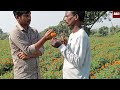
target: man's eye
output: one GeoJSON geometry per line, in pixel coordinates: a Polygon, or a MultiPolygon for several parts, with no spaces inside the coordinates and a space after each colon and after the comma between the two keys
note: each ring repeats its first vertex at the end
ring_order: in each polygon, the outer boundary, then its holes
{"type": "Polygon", "coordinates": [[[24,15],[25,17],[29,17],[29,15],[24,15]]]}
{"type": "Polygon", "coordinates": [[[29,15],[26,15],[26,17],[29,17],[29,15]]]}

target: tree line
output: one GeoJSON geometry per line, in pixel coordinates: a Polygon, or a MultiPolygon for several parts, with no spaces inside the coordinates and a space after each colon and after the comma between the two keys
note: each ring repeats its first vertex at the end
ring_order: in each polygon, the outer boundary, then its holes
{"type": "MultiPolygon", "coordinates": [[[[111,18],[109,17],[112,13],[112,11],[86,11],[85,17],[84,24],[83,26],[88,35],[92,34],[91,33],[91,29],[95,23],[99,23],[104,21],[102,20],[107,20],[111,21],[111,18]]],[[[51,28],[54,29],[55,33],[56,31],[59,36],[63,33],[67,36],[70,36],[68,35],[72,32],[71,31],[69,27],[68,28],[65,22],[64,21],[63,19],[62,22],[61,20],[57,26],[51,26],[44,30],[45,31],[40,32],[41,35],[43,35],[47,30],[51,28]]]]}
{"type": "Polygon", "coordinates": [[[116,26],[106,27],[108,26],[103,26],[98,29],[93,29],[90,31],[90,35],[99,36],[99,37],[102,36],[113,35],[119,32],[120,32],[120,28],[117,24],[116,26]]]}
{"type": "Polygon", "coordinates": [[[1,28],[0,29],[0,40],[8,39],[8,33],[3,32],[1,28]]]}

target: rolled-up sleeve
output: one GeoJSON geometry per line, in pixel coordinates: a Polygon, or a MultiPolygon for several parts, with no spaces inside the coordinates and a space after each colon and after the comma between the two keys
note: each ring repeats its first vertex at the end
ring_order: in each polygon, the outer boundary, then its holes
{"type": "Polygon", "coordinates": [[[29,52],[28,50],[28,55],[30,53],[31,54],[36,51],[34,43],[32,46],[31,44],[28,48],[29,52]]]}
{"type": "Polygon", "coordinates": [[[26,39],[24,35],[25,34],[20,33],[20,31],[14,31],[10,33],[9,37],[12,42],[13,44],[14,42],[14,46],[15,45],[26,54],[28,55],[32,54],[36,51],[35,46],[34,44],[30,45],[30,44],[26,39]]]}

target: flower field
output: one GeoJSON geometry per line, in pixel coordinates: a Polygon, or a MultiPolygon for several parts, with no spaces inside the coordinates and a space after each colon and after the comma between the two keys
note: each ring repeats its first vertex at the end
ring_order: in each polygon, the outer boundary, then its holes
{"type": "MultiPolygon", "coordinates": [[[[90,75],[91,79],[120,79],[120,33],[117,33],[117,34],[104,37],[100,37],[90,36],[91,45],[92,55],[92,61],[90,75]]],[[[49,42],[45,43],[45,51],[44,55],[40,57],[40,69],[41,75],[43,79],[62,79],[62,72],[63,60],[64,60],[59,50],[54,48],[50,46],[50,42],[48,41],[49,42]]],[[[8,40],[0,40],[0,79],[12,79],[13,77],[13,72],[12,68],[13,68],[12,58],[10,53],[10,49],[8,40]]]]}

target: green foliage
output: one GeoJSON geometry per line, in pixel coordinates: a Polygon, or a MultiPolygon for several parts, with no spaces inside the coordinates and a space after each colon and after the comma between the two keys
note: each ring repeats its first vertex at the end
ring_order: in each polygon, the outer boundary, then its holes
{"type": "Polygon", "coordinates": [[[91,66],[91,71],[97,72],[97,68],[98,70],[101,66],[100,67],[100,62],[93,60],[91,66]]]}
{"type": "Polygon", "coordinates": [[[0,40],[8,39],[8,34],[7,33],[3,33],[2,29],[0,32],[0,40]]]}
{"type": "Polygon", "coordinates": [[[93,35],[98,37],[105,36],[111,35],[109,36],[114,35],[118,35],[120,31],[120,26],[119,28],[117,24],[115,27],[112,26],[108,28],[107,26],[104,26],[98,29],[92,29],[90,32],[91,37],[93,35]]]}
{"type": "Polygon", "coordinates": [[[43,79],[62,79],[62,75],[60,74],[62,74],[62,70],[60,71],[55,71],[57,72],[53,71],[48,71],[48,72],[43,74],[43,79]]]}
{"type": "Polygon", "coordinates": [[[108,35],[108,31],[109,33],[108,29],[109,31],[108,27],[102,26],[104,27],[99,28],[99,32],[98,30],[99,34],[102,34],[100,35],[104,36],[108,35]]]}
{"type": "Polygon", "coordinates": [[[98,73],[95,74],[97,80],[98,79],[120,79],[120,65],[117,65],[113,66],[109,66],[98,73]]]}
{"type": "Polygon", "coordinates": [[[9,63],[11,64],[0,64],[0,76],[5,74],[7,72],[12,70],[13,68],[13,64],[9,63]]]}
{"type": "Polygon", "coordinates": [[[0,29],[0,34],[3,34],[3,32],[1,28],[0,29]]]}
{"type": "MultiPolygon", "coordinates": [[[[120,41],[120,32],[119,32],[112,35],[108,35],[104,37],[97,37],[93,35],[94,36],[90,36],[91,47],[92,53],[92,61],[90,73],[91,79],[119,79],[120,77],[120,41]]],[[[40,57],[40,69],[41,75],[43,79],[62,79],[62,75],[63,63],[64,59],[61,53],[58,49],[54,48],[50,45],[50,41],[49,41],[47,42],[46,42],[44,46],[45,46],[45,50],[44,54],[40,57]]],[[[0,40],[0,75],[0,79],[12,79],[13,77],[13,72],[12,67],[13,69],[12,57],[11,57],[9,45],[8,40],[0,40]]],[[[116,30],[120,28],[118,26],[116,30]]]]}
{"type": "Polygon", "coordinates": [[[7,71],[4,75],[0,76],[0,79],[13,79],[13,71],[7,71]]]}

